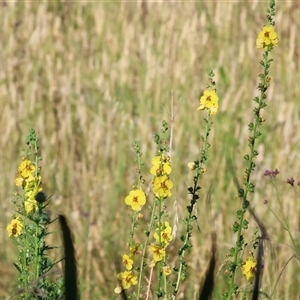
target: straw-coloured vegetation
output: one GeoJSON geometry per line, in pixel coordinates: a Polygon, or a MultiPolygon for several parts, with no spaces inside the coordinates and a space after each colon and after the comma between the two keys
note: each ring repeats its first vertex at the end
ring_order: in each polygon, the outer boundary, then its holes
{"type": "MultiPolygon", "coordinates": [[[[206,299],[212,292],[212,299],[292,299],[300,298],[298,279],[300,255],[299,240],[300,169],[299,146],[300,84],[299,22],[300,5],[296,2],[278,2],[274,11],[273,2],[185,1],[175,2],[142,0],[135,2],[44,1],[39,3],[30,1],[2,1],[0,13],[1,36],[0,101],[1,112],[0,125],[1,164],[3,172],[0,191],[2,216],[0,220],[0,233],[3,243],[0,252],[0,299],[60,299],[68,285],[64,287],[64,256],[73,256],[72,244],[64,216],[59,217],[63,233],[61,242],[57,215],[64,214],[73,233],[78,275],[78,291],[81,299],[163,299],[206,299]]],[[[65,262],[75,272],[73,260],[65,262]]]]}

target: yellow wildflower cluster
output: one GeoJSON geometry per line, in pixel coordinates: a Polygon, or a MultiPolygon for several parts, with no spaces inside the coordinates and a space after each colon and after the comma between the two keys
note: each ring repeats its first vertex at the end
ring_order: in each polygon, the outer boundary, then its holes
{"type": "MultiPolygon", "coordinates": [[[[33,213],[38,210],[38,204],[36,200],[36,195],[42,191],[41,184],[41,178],[36,171],[36,166],[29,160],[23,157],[17,171],[17,175],[15,181],[16,186],[23,188],[25,197],[23,205],[25,210],[27,214],[33,213]]],[[[24,225],[20,217],[15,217],[7,227],[8,235],[11,236],[17,237],[22,234],[22,232],[24,225]]]]}
{"type": "Polygon", "coordinates": [[[155,177],[163,175],[163,174],[170,175],[171,171],[172,171],[171,166],[169,159],[170,158],[165,158],[164,155],[152,157],[152,166],[150,169],[150,173],[155,177]]]}
{"type": "Polygon", "coordinates": [[[155,242],[161,244],[165,247],[167,247],[169,245],[173,238],[172,233],[172,229],[168,222],[166,222],[165,221],[164,226],[160,226],[157,228],[156,229],[154,235],[154,239],[157,241],[155,242]]]}
{"type": "Polygon", "coordinates": [[[132,286],[137,284],[137,277],[133,271],[133,262],[134,256],[140,254],[140,244],[136,243],[133,247],[130,247],[130,253],[129,255],[125,254],[122,255],[122,262],[126,269],[126,271],[120,272],[117,276],[117,278],[121,281],[120,285],[115,288],[115,293],[120,293],[124,289],[128,289],[132,286]]]}
{"type": "Polygon", "coordinates": [[[262,30],[262,31],[259,32],[258,37],[256,41],[256,46],[258,49],[263,48],[275,46],[277,46],[279,42],[276,31],[272,25],[268,26],[264,26],[262,30]]]}
{"type": "Polygon", "coordinates": [[[197,110],[201,110],[208,109],[210,114],[211,115],[215,115],[217,112],[219,107],[218,104],[219,99],[215,91],[213,90],[205,90],[203,95],[201,96],[200,101],[200,105],[197,109],[197,110]]]}
{"type": "Polygon", "coordinates": [[[251,280],[254,278],[256,270],[257,264],[257,263],[253,256],[251,256],[246,259],[246,260],[242,265],[242,272],[246,277],[246,279],[250,281],[251,280]]]}
{"type": "MultiPolygon", "coordinates": [[[[153,260],[149,265],[154,266],[156,262],[163,261],[166,256],[166,249],[167,247],[173,239],[172,233],[172,229],[168,222],[164,222],[164,225],[158,226],[155,231],[154,235],[155,243],[151,244],[148,249],[149,253],[152,254],[153,260]]],[[[166,266],[165,266],[163,270],[164,273],[167,277],[171,272],[171,271],[170,267],[166,266]]]]}
{"type": "Polygon", "coordinates": [[[171,197],[172,193],[171,192],[172,186],[173,188],[173,183],[170,179],[169,176],[172,170],[171,165],[169,159],[169,157],[165,157],[162,153],[162,155],[155,156],[152,160],[152,166],[150,170],[150,172],[154,177],[152,184],[152,188],[153,192],[157,198],[166,198],[171,197]]]}
{"type": "Polygon", "coordinates": [[[37,175],[36,168],[30,160],[23,158],[18,168],[17,175],[15,180],[16,186],[20,186],[24,189],[26,198],[24,202],[24,206],[26,213],[30,214],[35,212],[38,208],[38,204],[36,200],[36,195],[42,191],[41,184],[41,176],[37,175]]]}

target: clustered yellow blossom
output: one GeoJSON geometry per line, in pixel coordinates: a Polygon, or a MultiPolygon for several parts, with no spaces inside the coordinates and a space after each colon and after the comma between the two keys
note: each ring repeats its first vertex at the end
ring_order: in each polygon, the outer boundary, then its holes
{"type": "Polygon", "coordinates": [[[246,260],[242,265],[242,272],[246,277],[246,279],[250,281],[251,280],[254,278],[256,270],[257,264],[257,263],[253,256],[251,256],[246,259],[246,260]]]}
{"type": "Polygon", "coordinates": [[[136,285],[137,283],[137,277],[134,273],[133,270],[134,256],[140,254],[140,245],[141,244],[137,243],[131,247],[130,248],[130,253],[129,255],[125,254],[122,255],[122,262],[126,269],[126,271],[120,272],[117,276],[117,278],[121,281],[119,285],[114,289],[115,293],[120,293],[124,289],[129,289],[132,285],[136,285]]]}
{"type": "MultiPolygon", "coordinates": [[[[150,168],[150,172],[154,177],[152,183],[152,190],[157,199],[161,200],[161,201],[172,196],[171,190],[173,187],[173,183],[170,179],[170,175],[172,171],[170,160],[170,158],[165,156],[163,153],[152,158],[152,167],[150,168]]],[[[152,257],[152,262],[150,263],[150,267],[154,267],[156,263],[165,259],[166,255],[166,247],[169,245],[173,238],[172,233],[172,229],[168,222],[164,222],[163,224],[160,223],[155,230],[154,235],[155,242],[149,245],[148,250],[152,257]]],[[[167,274],[169,269],[166,269],[165,276],[170,275],[167,274]]]]}
{"type": "MultiPolygon", "coordinates": [[[[156,228],[154,235],[155,243],[153,243],[149,246],[148,250],[151,255],[152,255],[153,259],[151,263],[150,264],[153,268],[156,263],[156,262],[163,261],[166,256],[166,249],[170,243],[173,239],[172,233],[172,229],[168,222],[164,222],[164,225],[161,225],[156,228]]],[[[164,273],[167,277],[171,272],[171,271],[170,267],[165,266],[164,273]]]]}
{"type": "Polygon", "coordinates": [[[154,239],[155,239],[157,243],[162,244],[165,246],[169,245],[173,238],[172,233],[172,229],[168,222],[166,222],[165,221],[164,226],[157,227],[154,234],[154,239]]]}
{"type": "MultiPolygon", "coordinates": [[[[152,189],[157,199],[162,200],[172,196],[171,190],[173,186],[173,182],[171,181],[169,176],[172,170],[169,157],[165,157],[163,153],[152,158],[152,165],[150,172],[154,177],[152,181],[152,189]]],[[[155,242],[148,247],[148,251],[152,254],[153,259],[149,266],[154,266],[156,262],[161,261],[166,257],[166,247],[169,245],[173,238],[172,233],[172,229],[168,222],[164,222],[164,224],[159,224],[154,233],[155,242]]],[[[114,289],[115,293],[121,293],[121,290],[128,289],[132,286],[137,284],[137,277],[134,271],[134,256],[140,254],[141,245],[138,243],[131,246],[129,254],[122,254],[122,262],[126,270],[118,274],[117,277],[120,281],[119,285],[114,289]]],[[[139,188],[135,188],[129,192],[125,199],[125,203],[130,206],[132,210],[137,211],[138,218],[143,216],[139,214],[139,212],[146,202],[146,194],[139,188]]],[[[171,268],[165,265],[163,269],[164,276],[168,276],[171,272],[171,268]]]]}
{"type": "Polygon", "coordinates": [[[210,115],[215,115],[217,112],[219,107],[218,104],[219,99],[215,91],[213,90],[205,90],[203,94],[200,99],[200,105],[197,109],[197,110],[201,110],[208,109],[210,115]]]}
{"type": "Polygon", "coordinates": [[[25,197],[24,206],[26,213],[30,214],[35,212],[38,208],[38,204],[36,200],[36,195],[42,191],[41,182],[41,176],[37,175],[36,168],[30,160],[23,158],[18,168],[17,175],[15,180],[16,186],[20,186],[24,189],[25,193],[25,197]]]}
{"type": "MultiPolygon", "coordinates": [[[[25,197],[23,202],[24,208],[27,214],[35,213],[38,209],[38,203],[36,200],[36,195],[42,191],[41,182],[41,178],[36,171],[36,166],[32,162],[32,161],[23,157],[21,162],[18,167],[17,174],[15,181],[16,186],[23,188],[25,197]]],[[[8,235],[18,237],[22,232],[24,226],[20,218],[17,217],[11,221],[11,222],[7,227],[8,235]]]]}
{"type": "Polygon", "coordinates": [[[173,186],[173,182],[170,179],[168,175],[164,175],[156,177],[153,180],[153,191],[156,197],[161,198],[167,198],[172,196],[172,194],[171,190],[173,186]]]}
{"type": "Polygon", "coordinates": [[[152,165],[153,165],[150,170],[150,172],[154,177],[153,181],[152,182],[152,188],[153,192],[157,198],[166,198],[171,197],[172,193],[171,194],[171,190],[173,186],[173,182],[171,181],[169,176],[172,170],[170,162],[169,157],[165,157],[163,154],[153,157],[152,160],[152,165]]]}
{"type": "Polygon", "coordinates": [[[268,25],[270,26],[264,26],[262,30],[262,31],[259,32],[258,37],[256,41],[256,46],[258,49],[263,48],[275,46],[277,46],[279,42],[276,31],[272,25],[268,25]]]}
{"type": "Polygon", "coordinates": [[[20,218],[16,217],[18,218],[13,219],[10,224],[7,225],[8,236],[10,237],[11,236],[17,237],[22,234],[22,230],[24,226],[24,225],[20,218]]]}
{"type": "Polygon", "coordinates": [[[150,169],[150,173],[154,176],[159,176],[163,174],[170,175],[171,171],[172,171],[171,166],[169,159],[170,158],[165,158],[163,154],[161,155],[159,155],[152,158],[152,166],[150,169]]]}

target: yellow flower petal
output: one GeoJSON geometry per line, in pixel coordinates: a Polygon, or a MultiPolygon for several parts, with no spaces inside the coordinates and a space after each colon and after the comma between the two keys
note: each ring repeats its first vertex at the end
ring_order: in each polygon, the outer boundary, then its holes
{"type": "Polygon", "coordinates": [[[242,272],[246,277],[247,280],[252,280],[254,278],[256,270],[257,263],[253,256],[250,257],[249,256],[243,264],[242,267],[242,272]]]}
{"type": "Polygon", "coordinates": [[[137,211],[141,209],[142,207],[146,202],[146,196],[144,192],[140,189],[138,189],[130,191],[129,195],[125,198],[125,203],[130,206],[131,206],[132,210],[137,211]]]}
{"type": "Polygon", "coordinates": [[[8,236],[10,237],[11,236],[17,237],[22,234],[22,230],[24,226],[23,222],[18,218],[16,218],[12,220],[10,224],[7,225],[8,236]]]}

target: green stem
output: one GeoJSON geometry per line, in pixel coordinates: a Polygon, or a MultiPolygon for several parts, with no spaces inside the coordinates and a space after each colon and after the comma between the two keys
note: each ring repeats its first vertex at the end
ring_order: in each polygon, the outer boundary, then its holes
{"type": "MultiPolygon", "coordinates": [[[[295,241],[290,230],[290,226],[288,220],[285,215],[283,209],[282,203],[281,203],[279,194],[277,186],[274,181],[273,179],[272,182],[272,183],[275,189],[276,193],[276,198],[280,208],[280,210],[284,220],[284,224],[281,223],[283,222],[280,222],[283,227],[288,233],[290,238],[293,245],[293,250],[297,253],[298,259],[299,261],[299,255],[300,257],[298,250],[297,251],[297,246],[295,241]]],[[[279,218],[273,213],[278,220],[279,218]]]]}
{"type": "Polygon", "coordinates": [[[276,214],[271,208],[272,207],[268,206],[269,209],[274,216],[284,229],[285,229],[285,226],[276,214]]]}
{"type": "MultiPolygon", "coordinates": [[[[39,231],[39,224],[34,223],[35,225],[35,237],[34,256],[34,260],[35,280],[39,278],[40,274],[41,273],[39,272],[44,270],[40,270],[39,263],[41,260],[41,259],[39,251],[39,238],[40,240],[39,231]]],[[[35,163],[35,177],[38,178],[38,160],[39,162],[38,155],[38,151],[37,138],[34,143],[34,147],[35,163]]],[[[39,184],[35,183],[34,189],[36,190],[37,189],[39,184]]],[[[38,214],[40,214],[40,207],[39,205],[38,214]]]]}
{"type": "Polygon", "coordinates": [[[28,287],[29,275],[27,262],[26,257],[27,253],[26,248],[25,246],[25,250],[23,247],[23,254],[22,259],[23,259],[22,276],[22,282],[24,286],[25,294],[26,299],[28,296],[28,287]],[[24,271],[25,269],[25,273],[24,271]]]}
{"type": "MultiPolygon", "coordinates": [[[[162,219],[162,203],[163,199],[159,199],[159,203],[158,208],[159,212],[158,213],[158,227],[159,243],[160,248],[162,245],[161,237],[162,219]]],[[[162,273],[162,264],[163,263],[159,262],[158,267],[158,279],[159,277],[158,284],[158,289],[160,292],[163,284],[162,279],[163,279],[161,275],[162,273]]]]}
{"type": "Polygon", "coordinates": [[[34,258],[34,262],[35,276],[35,280],[39,278],[39,265],[40,257],[39,253],[38,236],[38,226],[39,225],[35,224],[36,225],[35,236],[35,241],[34,258]]]}
{"type": "Polygon", "coordinates": [[[152,229],[153,223],[156,207],[156,203],[155,201],[151,214],[151,218],[148,226],[146,239],[143,248],[142,259],[140,265],[139,277],[138,282],[138,286],[137,295],[136,299],[139,300],[140,296],[142,280],[142,276],[144,268],[144,263],[146,256],[146,251],[148,244],[150,236],[150,233],[152,229]]]}
{"type": "Polygon", "coordinates": [[[188,209],[188,215],[186,219],[186,232],[184,237],[182,251],[180,255],[180,264],[179,268],[173,297],[171,298],[174,300],[176,299],[176,295],[178,290],[184,265],[184,259],[186,251],[189,248],[187,247],[191,236],[191,224],[193,220],[193,210],[196,203],[196,198],[198,191],[198,183],[200,176],[203,172],[202,167],[206,159],[205,156],[206,150],[208,147],[208,138],[210,130],[210,124],[208,120],[208,119],[209,114],[205,120],[205,133],[203,141],[204,143],[200,151],[201,155],[201,158],[199,162],[196,175],[194,177],[194,183],[191,203],[190,207],[188,209]]]}
{"type": "Polygon", "coordinates": [[[134,212],[132,216],[131,228],[129,238],[129,248],[133,246],[133,241],[134,233],[137,217],[139,213],[140,212],[134,212]]]}
{"type": "Polygon", "coordinates": [[[254,169],[255,165],[254,160],[257,155],[255,149],[257,137],[258,129],[261,124],[260,111],[264,106],[263,104],[266,97],[265,94],[268,84],[267,80],[268,70],[267,66],[268,62],[268,56],[269,50],[267,49],[264,56],[264,72],[261,77],[262,86],[266,87],[266,89],[261,90],[258,104],[257,111],[254,116],[255,116],[254,125],[252,131],[252,135],[250,135],[249,142],[250,154],[248,160],[249,164],[246,172],[246,178],[244,182],[245,190],[242,197],[242,207],[241,214],[239,217],[239,222],[238,226],[236,243],[233,256],[232,271],[229,283],[230,285],[229,293],[226,298],[229,300],[232,298],[232,294],[236,293],[235,278],[238,260],[238,255],[241,250],[242,245],[241,244],[243,238],[242,235],[243,225],[246,209],[248,205],[247,200],[248,192],[252,191],[253,193],[250,181],[251,174],[254,169]]]}

